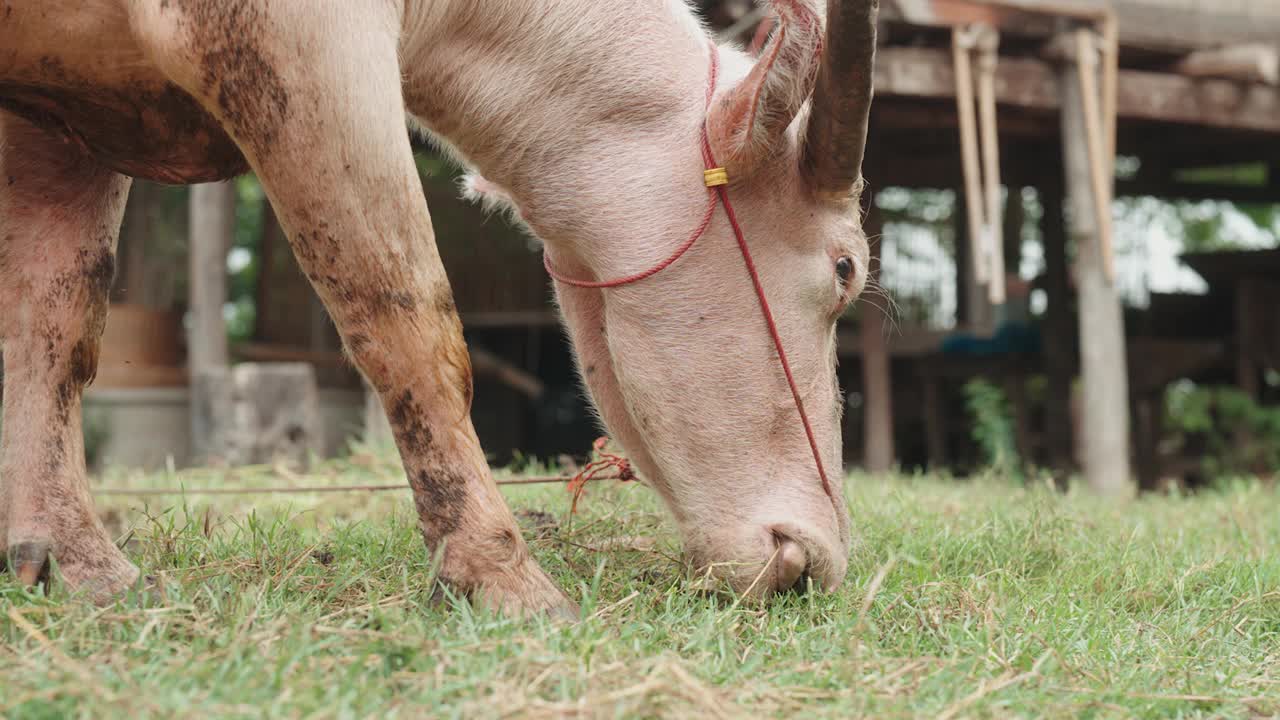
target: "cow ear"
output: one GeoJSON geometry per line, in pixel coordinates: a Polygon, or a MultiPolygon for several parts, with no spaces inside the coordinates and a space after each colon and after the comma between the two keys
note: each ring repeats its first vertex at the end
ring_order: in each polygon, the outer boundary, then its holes
{"type": "Polygon", "coordinates": [[[780,148],[787,129],[812,93],[819,64],[823,31],[820,15],[801,0],[773,3],[779,17],[773,35],[746,77],[717,96],[707,116],[708,138],[718,162],[729,170],[730,178],[748,174],[780,148]]]}

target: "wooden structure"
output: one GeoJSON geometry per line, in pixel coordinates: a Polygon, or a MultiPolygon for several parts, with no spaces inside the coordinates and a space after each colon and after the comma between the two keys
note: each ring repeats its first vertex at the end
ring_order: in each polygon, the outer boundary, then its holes
{"type": "MultiPolygon", "coordinates": [[[[871,368],[864,381],[868,398],[887,385],[890,364],[902,389],[904,378],[921,377],[922,397],[908,397],[924,406],[930,462],[946,463],[946,412],[939,398],[939,383],[980,374],[995,375],[1015,389],[1018,377],[1040,372],[1048,376],[1044,440],[1049,461],[1063,467],[1072,459],[1072,425],[1086,477],[1097,490],[1116,493],[1129,485],[1129,396],[1152,396],[1152,388],[1204,364],[1204,343],[1127,336],[1111,267],[1110,200],[1113,194],[1280,202],[1280,92],[1275,85],[1276,48],[1280,40],[1280,3],[1257,0],[882,0],[876,94],[866,175],[877,187],[954,188],[968,198],[969,220],[958,224],[962,296],[1000,303],[1003,298],[999,200],[993,201],[990,178],[1012,189],[1035,187],[1043,201],[1047,304],[1041,354],[970,358],[946,356],[936,343],[892,340],[883,348],[851,335],[841,340],[841,352],[871,368]],[[1179,181],[1184,169],[1249,162],[1270,165],[1268,186],[1195,184],[1179,181]],[[1156,351],[1161,369],[1135,384],[1127,370],[1126,353],[1148,362],[1156,351]],[[1137,158],[1141,169],[1113,185],[1113,152],[1137,158]],[[1081,374],[1079,421],[1071,419],[1071,384],[1081,374]]],[[[863,423],[870,461],[878,428],[894,424],[887,403],[868,403],[863,423]]],[[[971,301],[959,323],[978,336],[991,334],[990,309],[971,301]]],[[[1252,317],[1240,318],[1241,338],[1253,337],[1252,317]]],[[[1241,370],[1245,388],[1250,372],[1241,370]]]]}
{"type": "MultiPolygon", "coordinates": [[[[1149,474],[1159,413],[1155,404],[1166,382],[1205,372],[1256,388],[1261,366],[1275,366],[1273,314],[1257,310],[1271,293],[1257,277],[1233,280],[1202,263],[1210,288],[1253,301],[1153,297],[1152,310],[1138,318],[1123,313],[1111,271],[1108,205],[1113,194],[1280,203],[1280,90],[1277,86],[1280,5],[1272,0],[881,0],[875,103],[865,173],[873,187],[954,189],[965,199],[955,220],[960,330],[980,339],[992,337],[1018,288],[1003,267],[1014,268],[1022,205],[1001,202],[1001,187],[1016,199],[1021,188],[1035,188],[1042,204],[1045,271],[1034,283],[1048,295],[1038,351],[961,354],[944,352],[948,332],[886,334],[887,320],[871,303],[862,303],[863,325],[840,328],[843,386],[861,391],[861,412],[846,412],[846,447],[871,470],[886,470],[920,443],[929,465],[948,465],[957,444],[955,387],[980,374],[1002,383],[1020,409],[1020,445],[1039,462],[1066,471],[1082,465],[1092,485],[1110,493],[1127,487],[1133,455],[1140,475],[1149,474]],[[1186,169],[1245,162],[1269,165],[1265,185],[1186,182],[1186,169]],[[1169,329],[1162,313],[1207,312],[1209,306],[1231,318],[1231,329],[1196,337],[1169,329]],[[1030,376],[1046,378],[1042,414],[1035,417],[1019,399],[1030,376]],[[1112,182],[1112,152],[1137,159],[1138,170],[1112,182]]],[[[504,455],[511,448],[546,457],[587,447],[595,426],[583,402],[535,247],[503,223],[459,201],[446,169],[430,160],[426,193],[477,371],[475,421],[485,447],[504,455]]],[[[307,362],[314,367],[322,390],[359,396],[359,379],[342,358],[337,337],[268,212],[257,242],[256,320],[250,341],[229,348],[231,359],[307,362]]],[[[130,210],[122,243],[122,298],[161,313],[179,310],[187,290],[129,252],[129,225],[155,225],[153,217],[130,210]]],[[[723,38],[760,39],[765,13],[744,1],[699,0],[723,38]]],[[[867,215],[869,234],[878,236],[879,212],[867,215]]]]}

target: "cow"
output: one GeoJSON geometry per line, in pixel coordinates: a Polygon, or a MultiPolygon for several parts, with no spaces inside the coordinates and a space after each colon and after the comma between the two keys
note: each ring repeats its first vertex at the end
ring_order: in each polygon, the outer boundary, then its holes
{"type": "Polygon", "coordinates": [[[841,396],[835,374],[835,322],[865,284],[869,252],[859,212],[875,33],[876,0],[775,0],[776,30],[757,56],[716,44],[683,0],[79,0],[0,0],[0,334],[6,378],[0,475],[0,545],[19,580],[33,584],[55,559],[65,586],[103,603],[138,583],[139,572],[107,535],[92,506],[80,431],[81,392],[94,379],[123,208],[132,178],[176,184],[220,181],[251,170],[259,177],[301,266],[340,330],[346,353],[382,399],[404,465],[426,545],[438,562],[440,580],[478,605],[515,613],[573,613],[575,604],[537,566],[491,476],[471,421],[472,369],[411,151],[411,132],[422,132],[471,171],[468,192],[512,211],[544,244],[548,265],[564,277],[606,279],[637,273],[669,256],[707,215],[701,238],[674,263],[640,282],[608,288],[556,283],[557,298],[583,383],[603,423],[672,514],[692,566],[755,598],[804,587],[834,588],[846,575],[851,523],[840,485],[818,477],[823,464],[839,480],[841,396]],[[733,204],[777,328],[771,337],[727,214],[707,209],[709,176],[718,173],[733,204]],[[778,347],[790,353],[784,373],[778,347]]]}

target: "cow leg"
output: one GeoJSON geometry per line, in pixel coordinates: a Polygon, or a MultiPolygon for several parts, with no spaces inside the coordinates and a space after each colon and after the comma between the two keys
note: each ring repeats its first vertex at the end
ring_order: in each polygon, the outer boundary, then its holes
{"type": "Polygon", "coordinates": [[[5,374],[3,405],[3,441],[0,447],[0,544],[6,551],[8,565],[24,583],[33,584],[47,571],[48,556],[53,555],[66,585],[102,603],[137,580],[138,571],[115,546],[96,515],[88,489],[81,424],[81,392],[94,377],[113,275],[115,246],[130,180],[100,167],[76,149],[0,111],[0,328],[5,374]]]}
{"type": "Polygon", "coordinates": [[[492,478],[469,416],[472,388],[471,367],[449,285],[439,255],[407,133],[397,53],[401,20],[396,2],[283,3],[266,0],[132,0],[131,23],[140,43],[158,66],[218,118],[258,174],[287,234],[297,259],[333,317],[349,354],[380,395],[388,414],[413,493],[427,547],[439,558],[440,577],[481,604],[508,610],[567,610],[573,606],[537,566],[492,478]]]}

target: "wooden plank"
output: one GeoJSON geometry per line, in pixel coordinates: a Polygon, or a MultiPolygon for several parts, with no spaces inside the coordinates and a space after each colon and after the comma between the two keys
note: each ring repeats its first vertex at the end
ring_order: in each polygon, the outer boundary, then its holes
{"type": "Polygon", "coordinates": [[[1280,7],[1270,0],[1237,0],[1228,6],[1219,0],[976,0],[882,0],[881,20],[930,27],[947,27],[962,23],[983,22],[1004,31],[1033,36],[1050,36],[1060,29],[1055,22],[1055,14],[1063,12],[1095,15],[1108,6],[1113,9],[1118,22],[1122,47],[1176,54],[1196,49],[1253,42],[1272,43],[1280,36],[1280,7]]]}
{"type": "MultiPolygon", "coordinates": [[[[1121,121],[1141,121],[1203,126],[1235,130],[1248,130],[1280,134],[1280,89],[1262,85],[1244,85],[1226,80],[1189,78],[1166,73],[1124,70],[1119,73],[1117,107],[1121,121]]],[[[902,97],[950,100],[954,98],[955,82],[949,51],[927,48],[890,47],[878,52],[875,76],[876,93],[881,97],[902,97]]],[[[1037,59],[1004,57],[1000,59],[996,77],[997,100],[1000,105],[1049,112],[1059,112],[1062,103],[1057,78],[1052,64],[1037,59]]]]}

